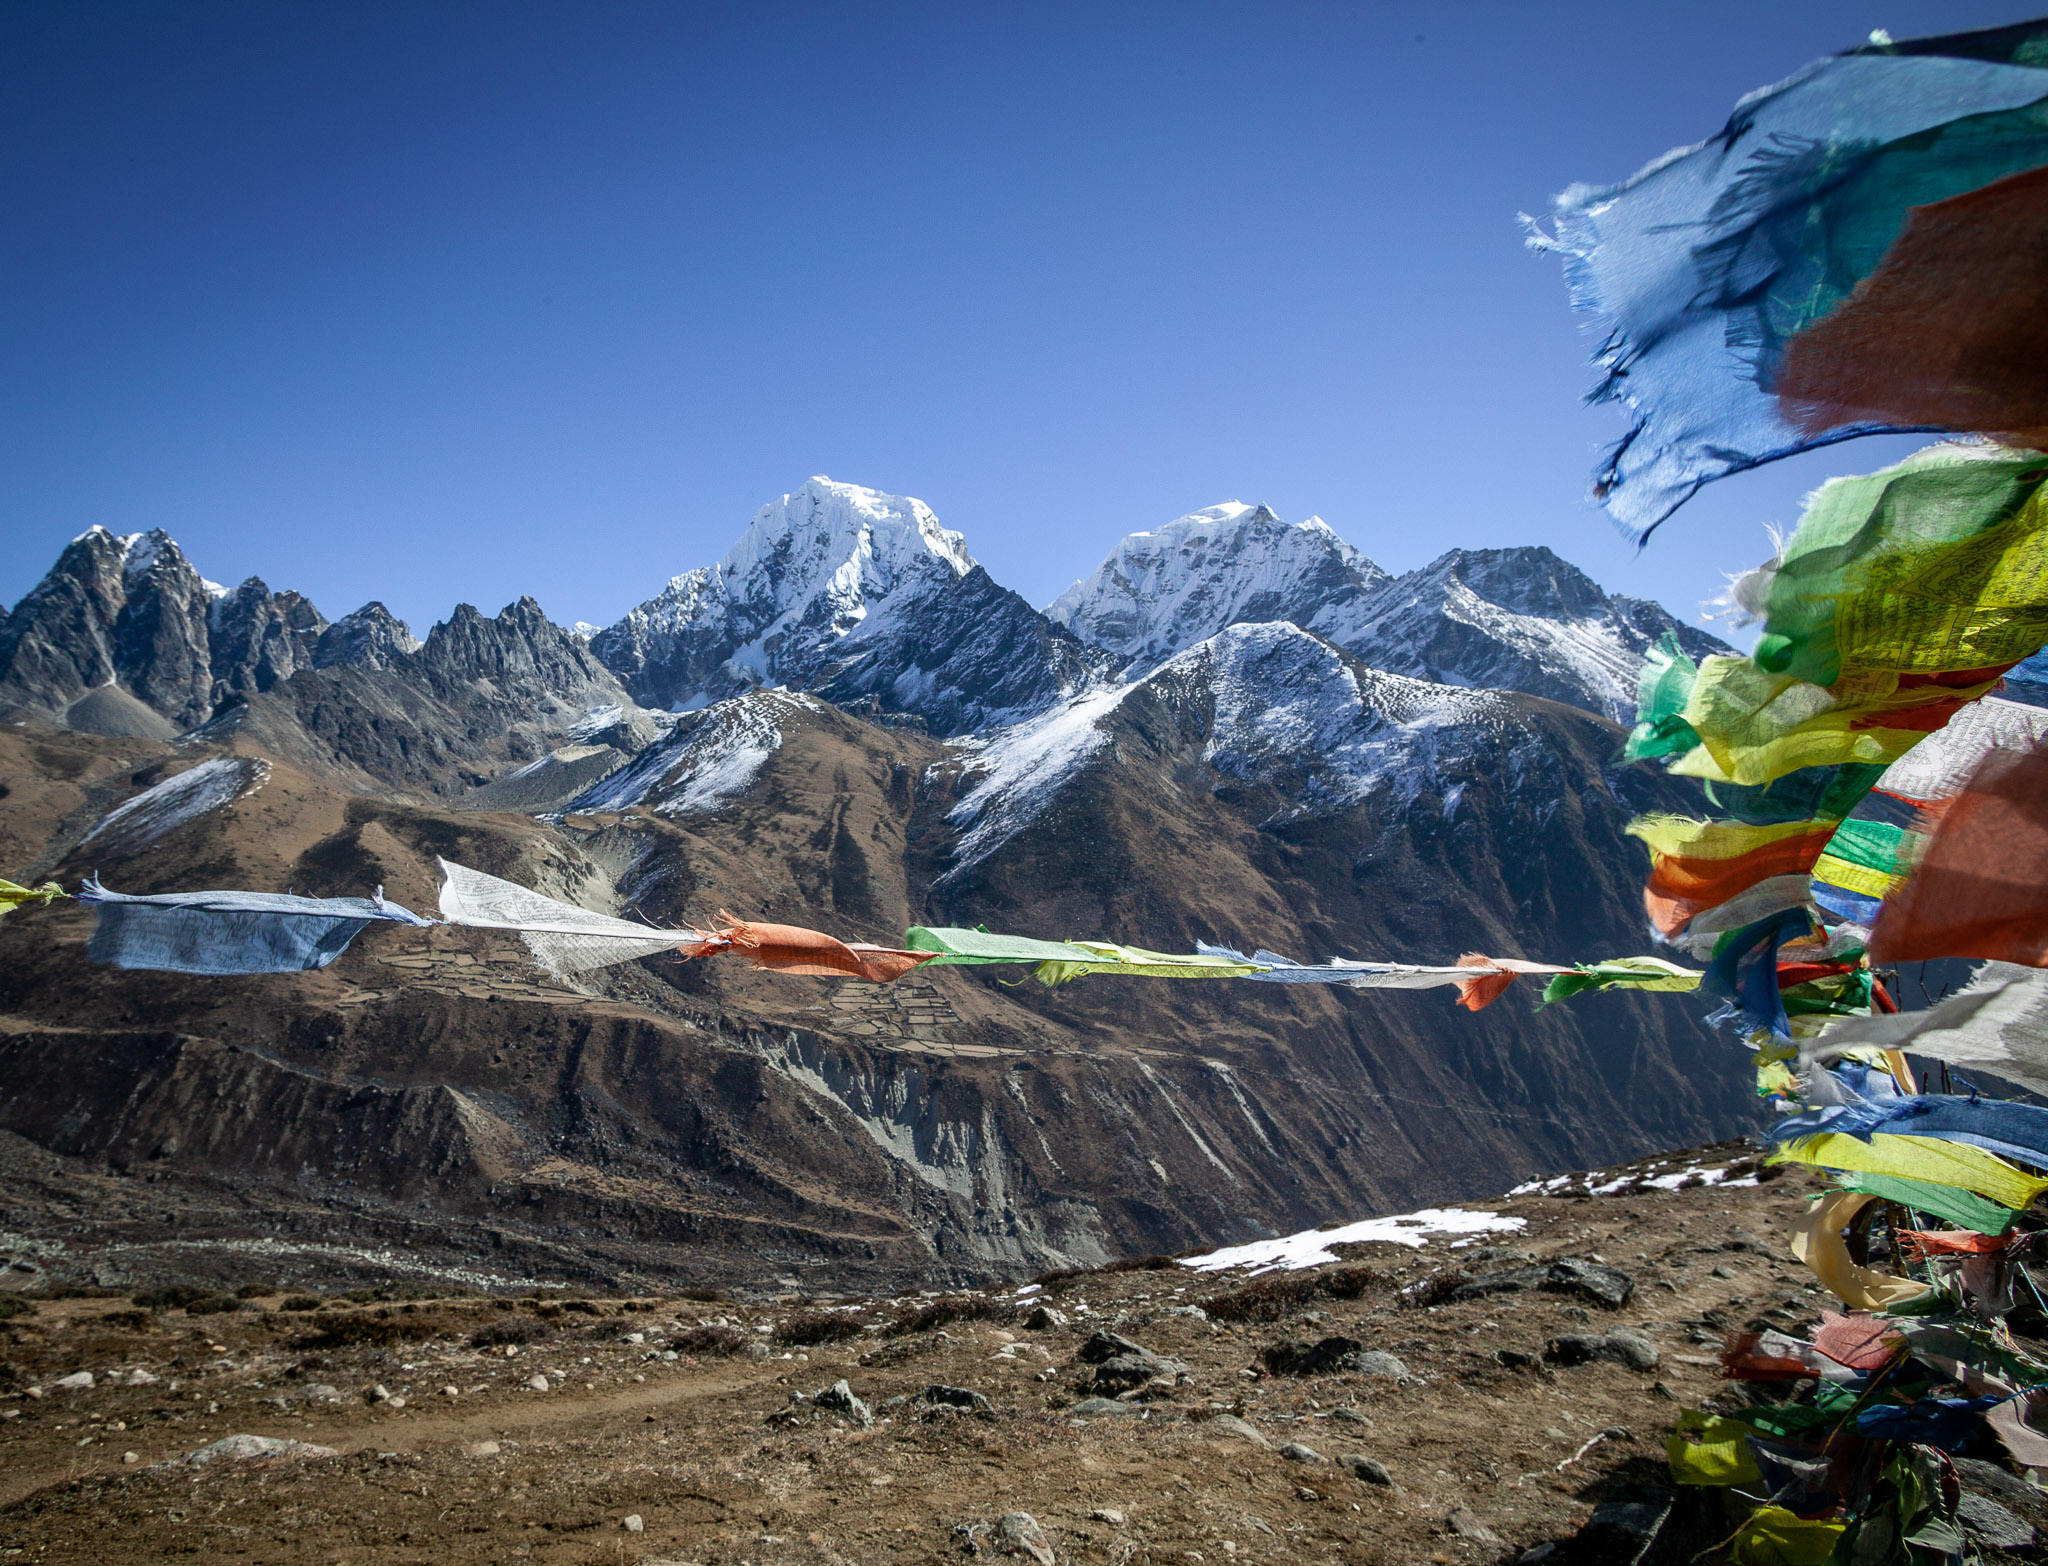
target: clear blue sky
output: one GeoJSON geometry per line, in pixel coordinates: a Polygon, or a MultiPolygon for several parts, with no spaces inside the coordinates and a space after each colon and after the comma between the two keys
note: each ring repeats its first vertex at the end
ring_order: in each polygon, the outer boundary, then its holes
{"type": "Polygon", "coordinates": [[[1611,180],[1720,126],[1738,95],[1884,26],[1898,36],[2014,19],[2020,11],[1963,0],[1461,5],[1241,4],[727,4],[9,0],[0,25],[0,601],[14,602],[79,530],[169,528],[209,576],[303,589],[332,617],[378,597],[422,631],[464,599],[491,611],[529,591],[559,620],[609,621],[677,572],[718,557],[757,507],[819,472],[925,498],[999,579],[1042,605],[1128,533],[1231,496],[1326,520],[1388,568],[1412,568],[1448,547],[1546,542],[1606,584],[1691,612],[1823,475],[1879,466],[1909,443],[1862,441],[1712,487],[1635,556],[1584,497],[1588,468],[1620,416],[1581,407],[1587,345],[1552,260],[1524,253],[1514,220],[1574,179],[1611,180]]]}

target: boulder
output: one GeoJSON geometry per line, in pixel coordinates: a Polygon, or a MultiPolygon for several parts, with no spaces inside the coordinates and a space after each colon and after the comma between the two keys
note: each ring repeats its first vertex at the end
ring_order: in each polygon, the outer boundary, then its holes
{"type": "Polygon", "coordinates": [[[1091,1388],[1098,1394],[1113,1393],[1134,1389],[1161,1377],[1174,1377],[1188,1372],[1189,1367],[1183,1362],[1143,1350],[1133,1353],[1118,1354],[1102,1361],[1095,1368],[1091,1388]]]}
{"type": "Polygon", "coordinates": [[[840,1379],[827,1389],[816,1394],[814,1401],[816,1408],[843,1415],[863,1430],[872,1428],[876,1419],[868,1406],[854,1394],[847,1379],[840,1379]]]}
{"type": "Polygon", "coordinates": [[[1240,1439],[1260,1448],[1267,1448],[1270,1444],[1266,1437],[1247,1421],[1235,1415],[1220,1414],[1204,1422],[1200,1428],[1205,1431],[1225,1435],[1240,1439]]]}
{"type": "Polygon", "coordinates": [[[979,1413],[994,1413],[993,1404],[986,1396],[974,1390],[941,1384],[931,1384],[920,1395],[920,1400],[930,1405],[959,1408],[979,1413]]]}
{"type": "Polygon", "coordinates": [[[1149,1350],[1132,1340],[1110,1331],[1098,1329],[1083,1343],[1077,1352],[1077,1358],[1084,1363],[1098,1364],[1120,1356],[1150,1354],[1149,1350]]]}
{"type": "Polygon", "coordinates": [[[1042,1566],[1054,1566],[1055,1555],[1041,1527],[1031,1513],[1013,1512],[1001,1517],[996,1530],[996,1544],[1005,1553],[1028,1557],[1042,1566]]]}
{"type": "Polygon", "coordinates": [[[1354,1454],[1343,1455],[1338,1461],[1361,1481],[1372,1485],[1392,1487],[1393,1483],[1391,1476],[1384,1464],[1363,1454],[1354,1454]]]}
{"type": "Polygon", "coordinates": [[[1618,1329],[1605,1334],[1564,1334],[1549,1340],[1543,1352],[1544,1360],[1554,1365],[1570,1367],[1603,1361],[1619,1363],[1637,1371],[1645,1372],[1656,1369],[1661,1359],[1660,1351],[1642,1334],[1624,1329],[1618,1329]]]}
{"type": "Polygon", "coordinates": [[[1550,1263],[1477,1274],[1450,1292],[1446,1298],[1454,1302],[1479,1298],[1494,1294],[1537,1290],[1579,1296],[1611,1309],[1618,1309],[1632,1297],[1635,1285],[1630,1275],[1605,1264],[1574,1258],[1561,1258],[1550,1263]]]}
{"type": "Polygon", "coordinates": [[[1115,1399],[1099,1396],[1092,1396],[1081,1400],[1066,1410],[1067,1415],[1085,1418],[1135,1415],[1139,1412],[1135,1405],[1115,1399]]]}
{"type": "Polygon", "coordinates": [[[177,1465],[201,1467],[229,1464],[251,1464],[331,1458],[339,1455],[336,1449],[316,1444],[244,1433],[229,1436],[172,1461],[177,1465]]]}

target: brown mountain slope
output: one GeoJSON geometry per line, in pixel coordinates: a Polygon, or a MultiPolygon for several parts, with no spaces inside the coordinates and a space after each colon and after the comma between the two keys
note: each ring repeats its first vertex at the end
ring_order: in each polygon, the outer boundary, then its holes
{"type": "MultiPolygon", "coordinates": [[[[277,1276],[313,1279],[415,1272],[506,1280],[976,1279],[1254,1235],[1499,1188],[1502,1179],[1723,1135],[1746,1120],[1735,1056],[1672,1005],[1609,999],[1532,1016],[1524,993],[1468,1018],[1441,991],[1412,995],[1094,978],[1051,992],[1009,970],[929,970],[887,989],[755,973],[736,960],[649,959],[575,989],[537,975],[514,942],[474,932],[374,926],[328,971],[223,980],[109,972],[85,962],[86,910],[62,906],[0,921],[0,1125],[84,1171],[111,1169],[132,1203],[66,1208],[47,1181],[14,1183],[3,1219],[55,1275],[124,1283],[203,1273],[259,1242],[277,1276]]],[[[1213,691],[1172,677],[1143,688],[1106,717],[1107,742],[1042,812],[970,865],[960,859],[974,753],[806,700],[778,697],[777,742],[740,793],[707,809],[663,814],[644,805],[559,823],[356,794],[280,763],[239,799],[162,832],[82,838],[99,811],[208,753],[147,742],[0,730],[0,781],[35,808],[8,814],[10,864],[140,891],[216,886],[388,896],[431,913],[437,854],[595,906],[701,923],[720,909],[891,941],[914,919],[1184,947],[1197,938],[1445,962],[1467,947],[1554,959],[1635,949],[1631,856],[1618,828],[1654,785],[1604,774],[1615,731],[1587,715],[1516,697],[1432,761],[1432,795],[1330,808],[1327,782],[1224,755],[1213,691]]]]}

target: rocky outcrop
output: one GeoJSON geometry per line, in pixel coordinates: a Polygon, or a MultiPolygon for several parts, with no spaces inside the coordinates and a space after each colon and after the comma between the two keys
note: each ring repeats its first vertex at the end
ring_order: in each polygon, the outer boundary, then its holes
{"type": "Polygon", "coordinates": [[[95,729],[94,717],[103,713],[123,719],[137,703],[174,730],[205,720],[213,705],[208,619],[214,592],[161,530],[119,539],[96,527],[72,541],[40,584],[13,609],[0,632],[0,703],[61,723],[83,703],[81,728],[95,729]],[[92,698],[110,687],[120,693],[115,700],[92,698]]]}
{"type": "Polygon", "coordinates": [[[522,598],[491,618],[464,604],[414,651],[404,650],[403,627],[376,605],[326,629],[317,645],[315,666],[272,688],[238,695],[203,729],[203,737],[215,743],[241,742],[315,772],[452,798],[549,755],[595,712],[615,727],[634,704],[584,640],[553,624],[531,598],[522,598]]]}
{"type": "Polygon", "coordinates": [[[315,649],[313,666],[321,669],[341,665],[370,670],[387,670],[399,666],[401,660],[419,651],[421,645],[405,623],[395,618],[381,602],[372,602],[323,630],[315,649]]]}
{"type": "Polygon", "coordinates": [[[1633,720],[1643,651],[1669,631],[1694,658],[1733,650],[1710,634],[1684,624],[1653,602],[1606,594],[1590,578],[1546,548],[1539,547],[1449,552],[1421,569],[1390,581],[1360,604],[1351,623],[1336,628],[1333,639],[1377,667],[1423,679],[1464,686],[1510,689],[1567,703],[1625,723],[1633,720]]]}
{"type": "Polygon", "coordinates": [[[251,577],[215,601],[208,618],[208,656],[212,679],[208,715],[234,694],[269,689],[303,669],[314,667],[318,645],[329,624],[310,600],[292,590],[273,595],[261,578],[251,577]]]}

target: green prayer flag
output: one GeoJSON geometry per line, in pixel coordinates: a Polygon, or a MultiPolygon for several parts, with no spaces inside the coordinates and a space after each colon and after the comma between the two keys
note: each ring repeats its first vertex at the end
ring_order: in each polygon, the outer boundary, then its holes
{"type": "Polygon", "coordinates": [[[1704,976],[1702,970],[1691,970],[1658,958],[1645,956],[1616,959],[1596,964],[1580,965],[1574,971],[1552,976],[1538,1005],[1548,1005],[1591,990],[1622,986],[1632,989],[1665,992],[1690,992],[1698,989],[1704,976]]]}
{"type": "Polygon", "coordinates": [[[998,934],[982,929],[913,926],[906,932],[904,943],[906,949],[941,953],[925,966],[1031,963],[1054,961],[1093,962],[1095,954],[1074,944],[998,934]]]}
{"type": "Polygon", "coordinates": [[[1777,562],[1763,568],[1769,579],[1763,597],[1765,629],[1754,654],[1758,667],[1827,687],[1852,674],[1879,671],[1930,673],[1998,667],[2027,658],[2048,638],[2048,498],[2041,493],[2048,466],[2039,453],[1935,447],[1875,474],[1831,480],[1816,493],[1777,562]]]}
{"type": "Polygon", "coordinates": [[[2020,1215],[2015,1211],[1958,1187],[1858,1171],[1836,1181],[1841,1189],[1863,1192],[1943,1219],[1962,1228],[1990,1235],[2005,1234],[2020,1215]]]}

